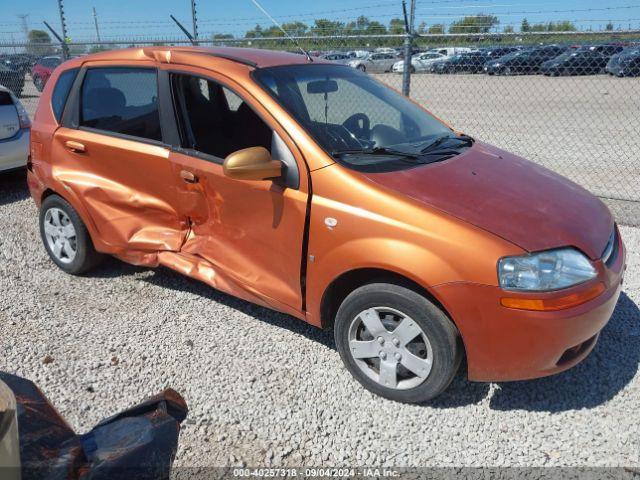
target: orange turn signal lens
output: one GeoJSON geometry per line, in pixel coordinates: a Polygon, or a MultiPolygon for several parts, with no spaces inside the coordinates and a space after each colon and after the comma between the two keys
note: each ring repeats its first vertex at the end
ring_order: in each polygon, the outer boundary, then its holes
{"type": "Polygon", "coordinates": [[[536,311],[556,311],[576,306],[586,302],[600,295],[605,289],[604,283],[597,283],[587,289],[561,297],[541,299],[523,298],[513,298],[507,297],[501,298],[501,305],[508,308],[536,311]]]}

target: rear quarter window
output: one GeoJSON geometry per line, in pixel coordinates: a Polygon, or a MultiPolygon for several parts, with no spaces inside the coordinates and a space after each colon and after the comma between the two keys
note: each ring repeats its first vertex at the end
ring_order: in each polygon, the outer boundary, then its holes
{"type": "Polygon", "coordinates": [[[75,68],[75,69],[66,70],[60,75],[52,93],[52,107],[56,120],[60,122],[64,108],[72,86],[78,73],[79,69],[75,68]]]}

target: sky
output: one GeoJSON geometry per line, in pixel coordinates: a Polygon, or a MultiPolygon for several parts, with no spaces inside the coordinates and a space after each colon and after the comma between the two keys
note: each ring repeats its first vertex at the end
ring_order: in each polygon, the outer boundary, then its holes
{"type": "MultiPolygon", "coordinates": [[[[617,29],[640,28],[640,0],[417,0],[416,25],[424,21],[428,25],[439,23],[448,24],[465,14],[490,13],[499,17],[501,27],[514,24],[516,31],[524,16],[531,22],[571,20],[581,29],[602,29],[611,20],[617,29]]],[[[96,9],[101,38],[113,40],[136,37],[141,40],[150,37],[183,38],[168,16],[172,13],[191,30],[191,0],[64,0],[69,39],[73,41],[94,40],[96,35],[92,7],[96,9]]],[[[401,0],[259,0],[263,7],[280,22],[299,20],[311,24],[315,18],[325,18],[347,22],[362,14],[388,25],[389,20],[402,14],[401,0]]],[[[240,37],[257,23],[265,27],[272,24],[249,0],[197,0],[200,36],[207,37],[212,33],[230,33],[240,37]]],[[[61,28],[56,0],[0,0],[0,42],[24,40],[23,25],[19,15],[27,15],[27,28],[43,28],[43,19],[57,29],[61,28]]]]}

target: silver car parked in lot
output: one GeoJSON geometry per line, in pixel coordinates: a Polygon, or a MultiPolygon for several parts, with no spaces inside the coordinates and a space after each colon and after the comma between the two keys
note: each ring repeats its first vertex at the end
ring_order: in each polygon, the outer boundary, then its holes
{"type": "Polygon", "coordinates": [[[356,68],[364,72],[375,73],[383,73],[391,71],[392,67],[398,60],[398,56],[392,53],[380,52],[374,52],[366,57],[350,61],[348,65],[354,68],[356,68]]]}
{"type": "MultiPolygon", "coordinates": [[[[429,71],[428,70],[428,66],[438,60],[445,58],[445,55],[440,53],[430,51],[416,54],[411,58],[410,73],[429,71]]],[[[395,73],[402,73],[404,70],[404,60],[400,60],[393,65],[392,71],[395,73]]]]}
{"type": "Polygon", "coordinates": [[[27,113],[23,106],[11,91],[4,87],[0,86],[0,171],[6,171],[21,168],[26,166],[29,149],[29,135],[31,123],[27,113]]]}

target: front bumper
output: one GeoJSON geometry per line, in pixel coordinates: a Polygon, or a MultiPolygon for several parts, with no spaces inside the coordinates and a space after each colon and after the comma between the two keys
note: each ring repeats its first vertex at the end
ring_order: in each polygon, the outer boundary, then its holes
{"type": "Polygon", "coordinates": [[[15,135],[8,139],[0,140],[0,171],[5,171],[25,167],[27,163],[27,159],[29,151],[29,141],[30,133],[29,129],[22,129],[15,135]]]}
{"type": "MultiPolygon", "coordinates": [[[[434,293],[443,303],[461,332],[467,357],[469,379],[476,381],[504,381],[523,380],[552,375],[572,367],[584,359],[594,347],[600,332],[610,319],[619,297],[626,263],[624,246],[618,235],[618,253],[611,266],[606,268],[600,261],[598,281],[605,284],[605,291],[595,298],[580,305],[562,310],[545,312],[521,310],[503,307],[499,301],[507,294],[497,286],[472,284],[464,282],[445,284],[434,288],[434,293]]],[[[583,285],[564,290],[563,295],[577,292],[587,287],[583,285]]],[[[559,293],[546,293],[550,298],[559,293]]]]}

